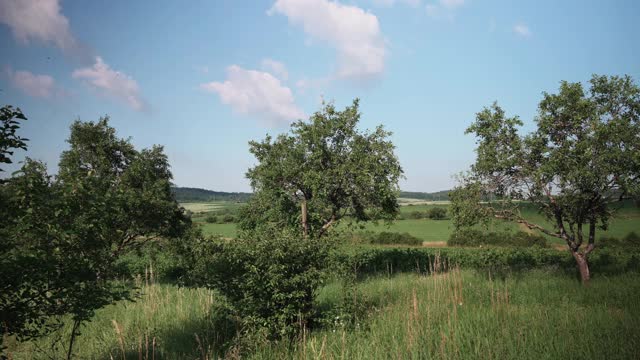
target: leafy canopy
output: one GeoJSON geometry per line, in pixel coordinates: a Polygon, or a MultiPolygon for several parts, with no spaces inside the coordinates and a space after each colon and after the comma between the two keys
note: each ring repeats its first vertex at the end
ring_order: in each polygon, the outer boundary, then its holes
{"type": "Polygon", "coordinates": [[[394,219],[399,210],[396,199],[398,192],[398,181],[403,172],[398,160],[394,153],[394,146],[388,138],[392,134],[379,126],[372,132],[361,132],[356,128],[360,119],[359,102],[356,98],[352,105],[339,112],[332,104],[324,104],[323,108],[311,116],[308,122],[299,121],[292,124],[290,133],[278,135],[275,139],[270,136],[260,142],[250,141],[250,151],[259,163],[246,173],[256,194],[244,210],[242,228],[253,229],[263,223],[273,223],[283,226],[298,228],[306,235],[321,236],[334,224],[345,217],[358,221],[377,219],[394,219]]]}
{"type": "MultiPolygon", "coordinates": [[[[43,163],[27,159],[21,169],[0,188],[3,201],[0,252],[0,276],[3,280],[0,295],[0,327],[3,332],[23,339],[41,335],[60,325],[56,321],[58,315],[70,314],[76,325],[92,318],[95,309],[127,296],[128,290],[113,283],[114,263],[121,253],[158,237],[174,238],[182,234],[190,223],[173,197],[170,186],[171,175],[167,158],[161,147],[156,146],[150,149],[136,150],[129,140],[119,139],[105,117],[97,122],[76,122],[71,126],[70,149],[62,154],[57,177],[49,176],[43,163]]],[[[74,336],[79,326],[74,325],[74,336]]]]}
{"type": "Polygon", "coordinates": [[[462,184],[451,193],[453,218],[457,227],[471,226],[492,216],[517,222],[564,240],[573,253],[583,259],[594,249],[596,228],[606,229],[615,208],[613,204],[627,198],[638,197],[640,192],[640,90],[630,77],[611,77],[594,75],[590,82],[590,89],[586,93],[581,83],[562,82],[558,94],[543,93],[536,119],[537,129],[525,136],[520,136],[517,128],[523,124],[517,117],[506,117],[504,112],[496,103],[478,113],[475,121],[466,131],[475,134],[477,139],[477,159],[462,184]],[[521,200],[533,204],[554,227],[533,223],[522,216],[519,210],[522,205],[521,200]]]}

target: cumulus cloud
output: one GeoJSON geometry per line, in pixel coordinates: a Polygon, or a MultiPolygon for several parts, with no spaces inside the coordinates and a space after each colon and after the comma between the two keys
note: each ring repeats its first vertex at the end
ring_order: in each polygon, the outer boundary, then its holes
{"type": "Polygon", "coordinates": [[[7,68],[6,72],[12,85],[26,94],[35,97],[46,98],[50,98],[55,95],[56,91],[55,81],[50,75],[39,75],[23,70],[17,71],[7,68]]]}
{"type": "Polygon", "coordinates": [[[146,106],[142,98],[139,87],[136,81],[129,76],[121,72],[111,69],[109,65],[105,63],[101,57],[96,57],[94,65],[90,67],[73,70],[72,77],[76,79],[82,80],[92,87],[102,92],[107,95],[121,100],[125,102],[135,110],[143,110],[146,106]]]}
{"type": "Polygon", "coordinates": [[[292,92],[288,87],[282,85],[279,79],[267,72],[244,69],[236,65],[232,65],[227,68],[227,79],[223,82],[214,82],[206,83],[199,86],[205,91],[218,94],[222,103],[230,106],[235,112],[246,115],[262,117],[273,125],[279,126],[304,117],[304,113],[296,106],[292,92]]]}
{"type": "Polygon", "coordinates": [[[378,18],[374,15],[356,6],[348,5],[326,0],[277,0],[267,14],[279,13],[288,17],[290,23],[302,27],[305,32],[313,38],[325,42],[336,49],[338,53],[338,77],[347,79],[366,80],[377,77],[384,71],[385,58],[387,53],[383,36],[380,29],[378,18]]]}
{"type": "Polygon", "coordinates": [[[522,24],[516,24],[513,29],[514,32],[518,35],[522,37],[530,37],[532,34],[530,30],[527,25],[520,23],[522,24]]]}
{"type": "Polygon", "coordinates": [[[284,81],[288,81],[288,72],[285,65],[282,63],[269,58],[264,58],[261,63],[262,67],[265,71],[273,73],[275,76],[284,81]]]}
{"type": "Polygon", "coordinates": [[[64,50],[69,50],[76,47],[77,43],[70,30],[68,19],[61,12],[61,8],[58,0],[0,0],[0,22],[8,26],[11,30],[15,39],[22,43],[27,44],[33,40],[40,41],[46,43],[51,43],[64,50]]]}

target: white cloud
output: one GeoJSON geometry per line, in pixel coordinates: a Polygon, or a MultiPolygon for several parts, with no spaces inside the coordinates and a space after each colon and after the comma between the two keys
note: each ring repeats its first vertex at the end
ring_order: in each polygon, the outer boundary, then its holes
{"type": "Polygon", "coordinates": [[[3,23],[10,28],[15,38],[21,43],[28,44],[31,40],[35,40],[47,43],[51,43],[64,50],[68,50],[77,46],[76,41],[69,28],[69,21],[65,16],[61,14],[59,0],[0,0],[0,23],[3,23]]]}
{"type": "Polygon", "coordinates": [[[374,15],[358,7],[325,0],[277,0],[267,14],[279,13],[288,17],[290,23],[302,26],[305,32],[312,37],[325,42],[336,49],[338,53],[338,77],[347,79],[366,80],[377,77],[383,73],[386,54],[385,42],[380,29],[378,18],[374,15]]]}
{"type": "Polygon", "coordinates": [[[236,65],[232,65],[227,68],[227,79],[223,82],[213,82],[202,84],[201,88],[206,91],[218,94],[222,103],[229,105],[235,112],[246,115],[263,117],[273,125],[282,125],[298,119],[304,118],[304,113],[296,106],[292,92],[288,87],[282,85],[279,79],[267,72],[244,69],[236,65]]]}
{"type": "Polygon", "coordinates": [[[51,98],[56,92],[55,80],[50,75],[37,75],[27,71],[14,71],[9,68],[7,70],[8,76],[13,86],[17,88],[26,94],[34,97],[47,98],[51,98]]]}
{"type": "Polygon", "coordinates": [[[530,37],[532,34],[529,28],[524,24],[518,24],[514,26],[513,31],[520,36],[525,37],[530,37]]]}
{"type": "Polygon", "coordinates": [[[120,99],[124,101],[135,110],[139,111],[145,109],[145,103],[141,96],[137,82],[127,75],[121,72],[112,70],[100,57],[96,57],[95,64],[91,67],[84,68],[75,70],[72,74],[72,78],[84,80],[88,84],[93,87],[112,97],[120,99]]]}
{"type": "Polygon", "coordinates": [[[288,80],[288,72],[285,65],[282,63],[269,58],[262,59],[261,65],[264,70],[272,73],[281,80],[286,81],[288,80]]]}

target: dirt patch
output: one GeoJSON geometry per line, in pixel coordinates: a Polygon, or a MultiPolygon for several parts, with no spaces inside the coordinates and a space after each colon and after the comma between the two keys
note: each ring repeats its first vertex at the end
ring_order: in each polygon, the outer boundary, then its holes
{"type": "Polygon", "coordinates": [[[424,247],[434,248],[438,248],[447,247],[447,245],[446,241],[437,241],[435,242],[423,242],[422,245],[424,247]]]}

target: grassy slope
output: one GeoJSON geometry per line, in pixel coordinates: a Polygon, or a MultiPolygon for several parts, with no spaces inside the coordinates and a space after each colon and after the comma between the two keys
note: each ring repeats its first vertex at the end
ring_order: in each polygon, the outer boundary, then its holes
{"type": "MultiPolygon", "coordinates": [[[[454,270],[450,273],[426,277],[410,274],[369,279],[357,285],[358,302],[365,305],[366,313],[358,319],[356,329],[345,328],[339,318],[325,328],[315,330],[289,346],[286,342],[269,346],[259,345],[256,353],[246,357],[258,359],[316,358],[381,359],[395,358],[500,359],[640,359],[640,275],[632,274],[594,278],[590,287],[586,289],[570,277],[537,271],[512,276],[502,280],[493,280],[474,272],[454,270]]],[[[128,359],[138,359],[140,346],[143,357],[147,350],[145,337],[149,339],[149,359],[155,337],[156,359],[202,358],[196,334],[205,352],[214,355],[217,344],[235,332],[215,306],[220,300],[213,292],[201,289],[188,289],[159,285],[143,287],[144,296],[136,302],[121,302],[98,311],[94,321],[84,327],[77,343],[77,357],[84,359],[122,359],[122,347],[128,359]],[[118,336],[114,319],[122,336],[118,336]]],[[[338,281],[321,288],[317,301],[320,308],[333,308],[344,299],[343,290],[338,281]]],[[[29,359],[34,357],[35,345],[30,343],[19,347],[9,344],[14,359],[29,359]]],[[[53,336],[37,342],[41,348],[47,349],[53,336]]],[[[51,354],[55,359],[63,354],[61,350],[51,354]]]]}

